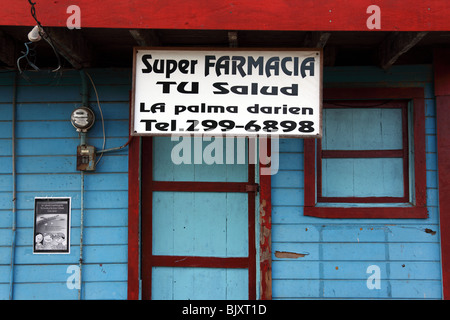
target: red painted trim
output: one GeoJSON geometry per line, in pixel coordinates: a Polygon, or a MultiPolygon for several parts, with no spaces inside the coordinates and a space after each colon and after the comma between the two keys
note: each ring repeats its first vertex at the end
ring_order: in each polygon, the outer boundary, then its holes
{"type": "Polygon", "coordinates": [[[323,171],[322,160],[320,156],[322,153],[322,139],[317,139],[316,150],[316,193],[317,193],[316,197],[318,202],[319,202],[319,198],[322,198],[323,183],[322,174],[323,171]]]}
{"type": "MultiPolygon", "coordinates": [[[[426,146],[425,123],[425,103],[423,98],[413,98],[414,109],[413,116],[414,140],[414,165],[415,195],[416,207],[426,207],[426,155],[425,150],[426,146]]],[[[425,216],[422,218],[426,218],[429,216],[425,216]]]]}
{"type": "Polygon", "coordinates": [[[128,299],[135,300],[139,299],[139,261],[140,257],[139,250],[139,233],[140,235],[139,225],[139,159],[140,139],[132,139],[129,145],[129,165],[128,178],[129,182],[128,193],[128,199],[129,203],[128,210],[128,285],[128,299]]]}
{"type": "Polygon", "coordinates": [[[318,196],[317,198],[317,202],[320,203],[405,203],[409,202],[407,197],[326,197],[318,196]]]}
{"type": "Polygon", "coordinates": [[[130,300],[138,300],[139,298],[140,257],[139,240],[140,232],[139,215],[140,191],[140,179],[139,175],[140,159],[140,138],[134,138],[130,136],[128,146],[128,229],[128,275],[127,298],[130,300]]]}
{"type": "Polygon", "coordinates": [[[404,150],[402,149],[400,150],[321,150],[321,159],[328,158],[402,158],[404,155],[404,150]]]}
{"type": "Polygon", "coordinates": [[[373,218],[376,219],[383,218],[387,219],[408,218],[427,218],[427,207],[366,207],[350,207],[346,208],[340,207],[319,207],[304,207],[304,216],[311,216],[323,218],[334,218],[369,219],[373,218]]]}
{"type": "MultiPolygon", "coordinates": [[[[110,0],[99,1],[85,0],[39,0],[36,5],[36,14],[43,26],[53,26],[66,27],[68,19],[72,13],[67,14],[67,8],[71,5],[79,6],[81,13],[81,28],[172,29],[259,30],[348,31],[378,31],[368,29],[367,22],[373,11],[366,12],[369,6],[375,4],[380,8],[380,31],[450,31],[450,8],[444,0],[429,0],[425,2],[421,0],[379,0],[375,3],[371,0],[359,0],[347,1],[343,4],[332,0],[300,1],[266,0],[235,0],[231,1],[215,0],[204,1],[200,0],[181,1],[177,0],[151,1],[110,0]]],[[[0,25],[20,25],[31,26],[36,24],[30,14],[30,6],[27,1],[3,0],[0,15],[0,25]]]]}
{"type": "Polygon", "coordinates": [[[141,179],[143,182],[141,187],[142,191],[141,202],[141,217],[142,229],[147,231],[142,233],[141,237],[142,239],[142,250],[141,254],[142,266],[141,274],[142,282],[142,300],[151,300],[152,276],[151,270],[152,260],[152,202],[153,198],[152,193],[153,167],[153,138],[149,137],[142,138],[142,160],[145,165],[142,165],[141,172],[141,179]]]}
{"type": "MultiPolygon", "coordinates": [[[[255,231],[255,219],[256,203],[255,205],[256,197],[256,189],[253,189],[253,191],[248,193],[248,249],[249,251],[247,261],[249,280],[248,284],[249,300],[256,300],[256,254],[255,231]]],[[[248,185],[255,185],[255,164],[248,164],[248,185]]]]}
{"type": "Polygon", "coordinates": [[[304,196],[304,208],[313,208],[316,204],[316,160],[315,162],[316,156],[315,154],[316,150],[316,141],[312,139],[305,139],[304,142],[304,196]]]}
{"type": "Polygon", "coordinates": [[[152,191],[162,191],[185,192],[246,192],[256,190],[256,187],[254,183],[238,182],[210,182],[188,181],[153,181],[152,184],[153,184],[152,191]]]}
{"type": "Polygon", "coordinates": [[[450,109],[450,62],[448,58],[450,55],[450,49],[437,49],[434,53],[434,67],[436,103],[437,138],[439,182],[439,210],[440,214],[439,223],[440,223],[442,276],[443,292],[443,297],[446,301],[450,299],[450,208],[450,109]]]}
{"type": "Polygon", "coordinates": [[[437,135],[438,160],[439,183],[439,208],[440,216],[439,220],[440,224],[442,276],[443,290],[443,295],[445,300],[450,300],[450,213],[450,157],[450,92],[445,96],[436,96],[436,103],[437,135]]]}
{"type": "Polygon", "coordinates": [[[188,256],[164,256],[152,255],[152,266],[180,267],[193,267],[216,268],[247,268],[249,259],[245,257],[210,257],[188,256]]]}
{"type": "MultiPolygon", "coordinates": [[[[259,218],[260,224],[260,300],[272,300],[272,261],[271,238],[271,231],[272,227],[271,218],[272,209],[271,200],[271,175],[262,175],[261,170],[264,168],[269,168],[270,164],[265,158],[262,162],[267,164],[260,163],[260,172],[259,176],[260,188],[259,218]]],[[[268,148],[267,151],[267,156],[271,157],[271,140],[267,139],[268,148]]],[[[265,156],[264,154],[259,156],[265,156]]]]}
{"type": "MultiPolygon", "coordinates": [[[[305,215],[328,218],[428,218],[426,203],[426,180],[425,131],[424,88],[329,88],[324,90],[324,99],[374,99],[382,97],[384,99],[413,99],[414,110],[413,115],[414,139],[414,148],[416,151],[414,155],[415,203],[413,207],[374,207],[370,208],[366,207],[323,207],[317,206],[317,202],[324,199],[321,196],[320,170],[321,163],[316,163],[316,140],[304,140],[305,189],[304,210],[305,215]]],[[[337,199],[326,198],[324,202],[330,202],[337,199]]],[[[341,199],[352,203],[354,198],[341,199]]],[[[402,198],[404,200],[409,198],[409,192],[402,198]]],[[[406,108],[404,108],[403,122],[405,123],[405,117],[406,108]]],[[[317,142],[319,153],[320,151],[320,141],[317,142]]],[[[405,190],[409,191],[409,182],[405,188],[405,190]]],[[[404,176],[409,173],[405,167],[404,176]]],[[[405,139],[404,146],[409,145],[405,139]]],[[[378,199],[381,200],[389,200],[389,198],[378,199]]],[[[362,203],[369,199],[363,199],[362,203]]]]}

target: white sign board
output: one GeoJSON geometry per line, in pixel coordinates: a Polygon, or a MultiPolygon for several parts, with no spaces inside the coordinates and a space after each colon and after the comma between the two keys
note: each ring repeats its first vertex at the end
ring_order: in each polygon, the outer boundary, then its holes
{"type": "Polygon", "coordinates": [[[233,49],[210,50],[190,49],[178,50],[135,48],[134,57],[133,106],[131,135],[181,135],[192,134],[246,136],[265,135],[275,135],[291,137],[321,137],[322,65],[322,50],[314,50],[253,51],[233,49]]]}

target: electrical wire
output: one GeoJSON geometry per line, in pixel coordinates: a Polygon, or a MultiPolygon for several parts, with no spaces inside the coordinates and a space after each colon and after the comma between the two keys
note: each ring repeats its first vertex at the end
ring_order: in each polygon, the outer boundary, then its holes
{"type": "MultiPolygon", "coordinates": [[[[55,69],[52,70],[52,72],[55,72],[61,69],[61,61],[60,56],[54,45],[53,41],[50,35],[46,32],[45,31],[41,23],[37,18],[36,13],[36,7],[35,9],[36,2],[31,2],[33,1],[29,0],[28,1],[31,6],[31,9],[30,9],[32,17],[36,22],[39,28],[39,33],[42,38],[50,45],[54,52],[57,59],[58,65],[55,69]]],[[[21,71],[19,63],[20,59],[26,57],[28,62],[30,63],[30,62],[28,58],[29,51],[28,44],[32,43],[33,42],[28,42],[24,44],[27,48],[27,50],[26,54],[18,59],[17,63],[19,68],[20,73],[21,71]]],[[[33,64],[30,65],[36,70],[40,70],[33,64]]]]}
{"type": "MultiPolygon", "coordinates": [[[[26,70],[21,68],[20,63],[21,59],[25,59],[28,63],[34,70],[36,72],[43,72],[37,66],[35,62],[31,62],[29,57],[36,56],[35,49],[28,46],[34,42],[28,42],[24,44],[27,50],[26,52],[22,51],[22,56],[19,57],[16,62],[18,71],[22,78],[26,80],[29,83],[36,84],[31,78],[30,76],[25,73],[25,71],[34,71],[32,70],[26,70]]],[[[61,79],[62,74],[63,70],[62,69],[56,70],[50,71],[55,74],[54,78],[48,83],[43,83],[39,82],[39,85],[54,85],[58,83],[61,79]]],[[[10,71],[0,71],[0,73],[15,72],[14,70],[10,71]]]]}
{"type": "MultiPolygon", "coordinates": [[[[60,55],[57,50],[50,35],[45,31],[41,23],[37,18],[36,13],[36,7],[35,9],[36,2],[32,2],[31,0],[27,0],[31,6],[31,15],[35,21],[38,27],[40,37],[49,44],[53,51],[57,59],[58,64],[56,68],[51,71],[56,72],[62,69],[62,67],[60,55]]],[[[25,58],[28,63],[28,65],[32,67],[35,71],[40,71],[35,62],[30,62],[29,56],[33,56],[36,57],[35,49],[30,47],[31,44],[34,44],[34,42],[30,41],[25,43],[26,51],[22,51],[22,55],[18,58],[16,63],[20,74],[28,81],[31,82],[28,76],[25,75],[20,65],[20,61],[25,58]]]]}
{"type": "MultiPolygon", "coordinates": [[[[30,54],[30,50],[31,52],[29,45],[34,43],[32,41],[24,43],[26,50],[24,53],[23,51],[20,53],[24,54],[18,58],[17,61],[17,66],[20,73],[22,73],[22,70],[20,66],[20,61],[25,58],[30,66],[37,71],[41,70],[32,62],[30,60],[28,57],[30,54]]],[[[32,50],[34,50],[33,48],[32,50]]]]}
{"type": "MultiPolygon", "coordinates": [[[[102,125],[103,138],[103,142],[102,149],[104,149],[105,148],[106,140],[105,128],[104,123],[104,119],[102,110],[99,99],[98,93],[94,82],[92,78],[88,72],[86,72],[86,74],[90,80],[90,81],[92,85],[96,96],[97,104],[98,107],[100,112],[102,125]]],[[[97,158],[96,165],[97,165],[101,159],[103,155],[103,152],[98,159],[97,158]]]]}
{"type": "Polygon", "coordinates": [[[117,151],[122,149],[129,145],[131,141],[134,137],[132,136],[130,136],[127,142],[123,145],[119,147],[112,148],[103,150],[98,150],[97,153],[101,153],[102,154],[108,152],[117,151]]]}
{"type": "Polygon", "coordinates": [[[36,5],[36,2],[31,2],[33,1],[29,0],[28,1],[31,6],[31,14],[34,19],[39,27],[42,29],[43,29],[41,24],[39,20],[37,19],[36,14],[36,10],[34,6],[36,5]]]}
{"type": "Polygon", "coordinates": [[[107,149],[105,149],[106,139],[105,129],[104,120],[103,114],[99,99],[98,93],[94,82],[92,78],[88,72],[86,72],[86,74],[90,80],[91,83],[94,89],[95,94],[96,96],[97,104],[99,108],[101,116],[102,125],[103,137],[103,142],[102,149],[97,151],[96,153],[100,154],[100,156],[96,162],[96,166],[98,164],[101,159],[103,155],[103,153],[121,150],[122,149],[129,145],[131,141],[133,138],[133,136],[129,136],[129,138],[127,142],[123,145],[118,147],[107,149]]]}
{"type": "Polygon", "coordinates": [[[60,57],[50,37],[47,33],[44,33],[44,35],[42,35],[43,39],[51,46],[56,56],[58,61],[58,65],[57,68],[53,69],[52,72],[56,72],[61,69],[61,62],[60,57]]]}

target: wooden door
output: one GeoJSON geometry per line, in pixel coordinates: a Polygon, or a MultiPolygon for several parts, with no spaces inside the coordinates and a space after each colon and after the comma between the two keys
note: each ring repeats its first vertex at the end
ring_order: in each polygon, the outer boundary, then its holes
{"type": "MultiPolygon", "coordinates": [[[[142,259],[143,299],[156,299],[160,300],[173,299],[179,300],[192,299],[256,299],[255,196],[256,190],[254,165],[233,163],[229,164],[175,164],[172,158],[172,152],[179,142],[171,141],[170,137],[143,138],[142,155],[142,259]]],[[[209,142],[195,139],[205,147],[209,142]]]]}

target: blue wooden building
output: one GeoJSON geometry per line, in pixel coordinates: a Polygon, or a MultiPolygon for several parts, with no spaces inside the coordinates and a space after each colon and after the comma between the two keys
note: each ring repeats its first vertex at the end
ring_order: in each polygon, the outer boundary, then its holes
{"type": "MultiPolygon", "coordinates": [[[[346,31],[330,28],[326,33],[318,24],[310,31],[302,27],[292,30],[240,25],[236,19],[237,32],[223,21],[186,28],[147,27],[96,25],[88,18],[81,29],[70,30],[50,10],[51,3],[37,1],[36,14],[52,41],[33,46],[26,38],[35,20],[14,25],[0,13],[0,38],[3,42],[0,72],[0,299],[81,299],[236,300],[277,299],[448,299],[448,205],[446,194],[450,160],[447,145],[450,75],[448,25],[430,27],[419,25],[412,31],[401,25],[399,33],[390,28],[372,31],[365,26],[346,31]],[[133,83],[133,46],[180,48],[194,47],[198,50],[254,48],[319,48],[323,54],[322,111],[322,138],[279,138],[274,135],[269,139],[271,163],[254,162],[247,151],[252,140],[230,138],[232,149],[221,139],[131,135],[133,83]],[[36,202],[36,198],[70,198],[68,252],[36,252],[36,202]],[[72,112],[83,105],[94,112],[95,122],[86,133],[77,132],[70,120],[72,112]],[[80,170],[81,156],[76,156],[80,145],[95,146],[95,170],[80,170]],[[192,163],[174,162],[174,153],[184,156],[192,150],[192,163]],[[213,156],[214,161],[193,158],[196,151],[213,156]],[[262,169],[277,165],[274,174],[261,174],[262,169]]],[[[30,5],[15,5],[15,16],[28,16],[30,5]]],[[[87,1],[78,1],[82,11],[89,12],[87,1]]]]}

